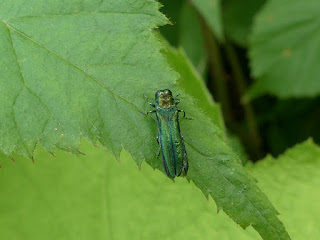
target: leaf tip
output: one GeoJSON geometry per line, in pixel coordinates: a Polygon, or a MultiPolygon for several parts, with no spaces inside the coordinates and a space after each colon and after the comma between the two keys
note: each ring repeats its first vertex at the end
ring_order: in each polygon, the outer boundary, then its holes
{"type": "Polygon", "coordinates": [[[309,136],[307,140],[310,142],[313,142],[313,137],[311,136],[309,136]]]}

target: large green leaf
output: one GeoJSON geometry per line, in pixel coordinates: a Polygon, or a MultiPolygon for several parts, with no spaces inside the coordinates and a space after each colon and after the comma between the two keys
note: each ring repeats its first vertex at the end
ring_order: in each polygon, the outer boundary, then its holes
{"type": "Polygon", "coordinates": [[[31,157],[38,142],[52,155],[57,147],[77,154],[81,136],[95,143],[98,139],[118,159],[123,148],[129,152],[139,166],[144,160],[154,167],[162,170],[162,161],[156,158],[158,147],[155,139],[156,133],[156,122],[152,118],[138,113],[149,110],[148,105],[141,94],[146,93],[150,98],[156,89],[171,87],[174,93],[181,92],[181,108],[197,121],[180,121],[186,144],[190,165],[188,176],[202,191],[206,196],[211,195],[215,200],[218,206],[244,228],[251,225],[259,232],[264,239],[289,239],[284,227],[277,217],[276,211],[267,198],[256,185],[254,180],[242,166],[238,157],[225,143],[221,132],[218,127],[195,106],[192,98],[183,93],[182,89],[172,86],[178,76],[169,66],[165,58],[160,52],[162,46],[151,30],[159,25],[167,23],[166,19],[158,10],[159,4],[151,0],[140,0],[72,1],[0,1],[0,44],[1,48],[0,71],[1,107],[0,150],[7,155],[12,155],[13,152],[31,157]]]}
{"type": "Polygon", "coordinates": [[[221,40],[224,38],[223,35],[223,30],[221,16],[221,1],[219,0],[192,0],[192,2],[195,7],[203,17],[206,21],[208,25],[217,38],[221,40]]]}
{"type": "Polygon", "coordinates": [[[250,47],[250,58],[253,76],[257,78],[257,80],[248,93],[248,97],[256,97],[266,93],[275,95],[282,98],[295,97],[312,97],[320,94],[320,69],[319,65],[320,57],[320,14],[320,2],[317,0],[310,0],[306,5],[304,1],[296,0],[282,0],[284,1],[271,0],[263,7],[262,11],[258,14],[254,24],[250,47]]]}
{"type": "Polygon", "coordinates": [[[155,171],[144,163],[140,172],[128,154],[124,152],[119,163],[113,158],[111,153],[105,152],[102,147],[96,148],[84,141],[80,149],[88,154],[79,157],[57,150],[57,158],[52,157],[41,148],[36,149],[35,158],[39,160],[34,163],[20,157],[15,158],[15,163],[10,160],[2,161],[3,166],[0,172],[0,223],[1,239],[20,240],[36,240],[40,239],[51,240],[69,240],[88,239],[103,240],[107,239],[128,240],[143,240],[206,239],[236,239],[254,240],[259,239],[259,235],[250,227],[246,232],[231,221],[227,215],[221,212],[217,215],[214,202],[205,198],[194,185],[180,178],[176,179],[174,184],[159,171],[155,171]]]}
{"type": "MultiPolygon", "coordinates": [[[[251,226],[245,231],[231,221],[223,212],[211,214],[217,210],[212,200],[206,201],[192,182],[188,183],[179,177],[174,184],[159,171],[155,171],[144,163],[140,172],[135,166],[129,154],[123,152],[119,164],[111,154],[84,141],[80,149],[88,154],[80,157],[57,150],[57,158],[52,157],[41,148],[36,148],[35,157],[40,160],[33,164],[22,157],[15,157],[15,163],[10,160],[2,161],[3,167],[0,172],[0,229],[2,239],[28,240],[51,239],[71,240],[80,239],[134,239],[170,239],[221,239],[256,240],[260,238],[251,226]]],[[[320,239],[320,231],[317,224],[320,220],[320,209],[317,203],[319,196],[319,183],[320,148],[309,141],[290,150],[276,161],[270,157],[248,167],[259,180],[259,184],[275,202],[281,218],[287,225],[294,239],[320,239]]]]}

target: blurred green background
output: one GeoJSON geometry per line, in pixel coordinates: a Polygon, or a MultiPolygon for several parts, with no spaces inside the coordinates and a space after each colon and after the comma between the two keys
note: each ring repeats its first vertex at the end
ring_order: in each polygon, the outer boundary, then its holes
{"type": "MultiPolygon", "coordinates": [[[[143,164],[140,171],[128,153],[122,151],[120,163],[108,152],[100,146],[96,148],[84,140],[81,149],[87,155],[78,157],[69,153],[58,151],[56,157],[51,156],[40,147],[36,149],[35,159],[38,160],[34,163],[24,158],[16,157],[14,162],[10,160],[4,162],[0,175],[0,205],[1,219],[0,226],[2,239],[158,239],[244,239],[261,239],[251,226],[245,231],[237,225],[222,211],[218,215],[213,199],[207,200],[197,187],[183,179],[178,177],[174,183],[158,170],[153,170],[148,164],[143,164]]],[[[258,180],[260,186],[280,213],[280,217],[293,239],[316,239],[320,234],[318,226],[320,211],[316,200],[320,197],[318,188],[320,181],[318,170],[320,166],[320,149],[311,141],[307,141],[279,158],[277,162],[269,156],[257,164],[249,164],[247,167],[258,180]]]]}

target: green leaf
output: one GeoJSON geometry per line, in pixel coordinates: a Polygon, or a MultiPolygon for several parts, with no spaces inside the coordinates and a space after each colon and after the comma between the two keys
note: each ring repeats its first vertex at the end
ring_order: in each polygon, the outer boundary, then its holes
{"type": "Polygon", "coordinates": [[[159,4],[154,1],[111,0],[105,1],[70,1],[66,4],[54,1],[19,1],[2,1],[0,7],[0,50],[1,54],[0,71],[1,80],[0,109],[3,124],[0,130],[0,149],[7,155],[17,152],[32,157],[37,140],[51,153],[55,147],[76,152],[82,136],[94,142],[98,139],[118,156],[122,146],[136,153],[141,162],[144,154],[153,154],[152,150],[140,151],[131,141],[142,145],[146,141],[152,141],[152,137],[148,137],[144,126],[137,124],[143,117],[139,112],[144,101],[142,94],[152,87],[161,88],[173,83],[177,75],[170,70],[164,58],[159,51],[161,47],[158,41],[150,30],[158,25],[168,23],[167,19],[158,11],[159,4]],[[130,131],[125,128],[116,126],[127,126],[130,131]],[[24,4],[23,11],[19,7],[24,4]],[[151,79],[157,79],[156,83],[151,79]]]}
{"type": "MultiPolygon", "coordinates": [[[[79,157],[57,150],[57,158],[52,157],[38,146],[35,153],[37,161],[33,164],[22,157],[15,157],[15,163],[1,157],[3,167],[0,172],[0,229],[2,239],[46,240],[57,239],[117,239],[223,239],[255,240],[260,239],[258,234],[250,227],[245,231],[232,222],[227,215],[221,212],[217,215],[215,205],[212,200],[206,201],[192,182],[177,178],[175,184],[158,171],[154,171],[147,165],[143,163],[141,171],[137,169],[128,153],[122,152],[120,164],[113,158],[111,154],[84,141],[80,149],[88,155],[79,157]]],[[[319,147],[309,141],[290,150],[276,161],[270,157],[249,168],[259,181],[259,185],[264,189],[275,203],[282,219],[288,227],[294,239],[318,239],[320,235],[318,225],[320,214],[317,202],[319,198],[319,176],[320,152],[319,147]]]]}
{"type": "Polygon", "coordinates": [[[230,146],[233,151],[237,153],[241,160],[243,165],[244,165],[249,161],[248,156],[240,139],[238,136],[229,132],[228,131],[227,138],[227,142],[229,146],[230,146]]]}
{"type": "Polygon", "coordinates": [[[248,98],[253,98],[265,94],[271,94],[281,98],[298,97],[312,97],[320,94],[320,70],[318,62],[320,61],[320,51],[319,47],[320,35],[320,2],[317,0],[308,1],[308,4],[298,0],[286,0],[282,1],[270,0],[263,8],[255,20],[250,46],[250,58],[253,76],[258,78],[248,93],[248,98]]]}
{"type": "Polygon", "coordinates": [[[223,5],[222,14],[225,32],[227,36],[239,45],[243,47],[247,47],[249,43],[249,35],[251,31],[254,16],[259,8],[265,3],[265,0],[246,0],[242,1],[236,0],[224,0],[223,5]]]}
{"type": "Polygon", "coordinates": [[[212,31],[216,36],[218,39],[223,40],[224,36],[223,35],[223,30],[221,16],[221,1],[219,0],[192,0],[192,2],[195,7],[204,18],[208,24],[212,31]]]}
{"type": "Polygon", "coordinates": [[[320,230],[318,226],[320,219],[320,208],[317,203],[320,196],[319,186],[320,184],[320,148],[311,140],[309,140],[292,148],[276,159],[270,156],[252,166],[248,167],[258,179],[261,187],[268,195],[280,213],[280,217],[285,224],[293,239],[320,239],[320,230]]]}
{"type": "Polygon", "coordinates": [[[225,143],[221,132],[208,117],[196,108],[192,98],[183,93],[182,89],[173,85],[178,77],[177,73],[171,70],[165,58],[160,52],[162,45],[150,30],[169,21],[158,11],[159,5],[156,1],[144,0],[68,1],[68,3],[53,1],[26,1],[0,1],[0,71],[1,107],[0,150],[7,155],[15,153],[33,157],[35,147],[38,142],[49,152],[53,154],[55,147],[79,154],[80,137],[95,142],[100,141],[118,159],[123,148],[129,152],[139,166],[144,160],[153,167],[162,170],[162,162],[155,157],[158,150],[155,138],[157,130],[155,120],[139,113],[149,109],[142,93],[152,96],[156,90],[170,87],[174,93],[181,92],[181,108],[197,121],[181,121],[181,126],[185,141],[190,163],[188,177],[206,196],[211,195],[215,200],[219,209],[223,209],[227,214],[244,228],[251,224],[261,235],[264,239],[289,239],[284,227],[277,217],[276,211],[266,197],[256,185],[254,180],[241,165],[240,159],[225,143]]]}

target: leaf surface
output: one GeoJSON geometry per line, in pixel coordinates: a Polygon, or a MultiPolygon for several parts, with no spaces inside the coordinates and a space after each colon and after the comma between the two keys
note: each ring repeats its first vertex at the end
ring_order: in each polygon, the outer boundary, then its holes
{"type": "MultiPolygon", "coordinates": [[[[177,177],[175,184],[158,171],[154,171],[147,164],[142,164],[142,168],[139,172],[128,153],[122,153],[120,163],[115,160],[111,153],[106,152],[102,147],[96,148],[84,140],[80,151],[87,152],[87,156],[77,156],[58,150],[55,159],[38,146],[34,155],[37,160],[34,164],[24,158],[17,156],[14,162],[1,156],[3,166],[0,172],[0,223],[1,236],[5,239],[22,239],[27,240],[48,239],[75,240],[80,238],[85,239],[154,239],[227,239],[254,240],[261,239],[251,226],[245,232],[223,213],[211,214],[217,210],[212,200],[206,201],[194,184],[177,177]]],[[[290,150],[276,160],[268,157],[254,165],[248,165],[248,168],[259,181],[259,184],[275,203],[281,218],[286,224],[294,239],[311,239],[320,237],[319,229],[317,224],[320,220],[320,214],[317,202],[319,198],[319,177],[320,151],[318,146],[309,141],[290,150]]]]}
{"type": "Polygon", "coordinates": [[[10,160],[2,161],[3,167],[0,172],[0,223],[1,235],[3,239],[32,240],[44,239],[49,240],[59,239],[63,240],[94,239],[98,240],[109,239],[128,240],[153,239],[157,240],[164,239],[172,240],[177,239],[232,239],[236,237],[247,240],[255,240],[260,238],[257,232],[251,227],[245,231],[230,220],[228,216],[222,212],[217,215],[217,210],[213,200],[207,200],[194,185],[181,178],[177,178],[174,184],[159,171],[154,171],[148,164],[143,164],[140,172],[127,152],[122,152],[120,163],[116,161],[110,152],[106,152],[100,145],[97,149],[85,140],[81,146],[81,151],[87,152],[87,156],[76,156],[58,150],[55,158],[46,153],[42,148],[37,147],[35,154],[36,159],[35,164],[21,157],[16,157],[14,163],[10,160]]]}
{"type": "Polygon", "coordinates": [[[253,77],[258,78],[248,93],[248,97],[252,98],[260,96],[264,94],[271,94],[281,98],[298,97],[314,97],[320,93],[320,69],[319,65],[320,57],[320,14],[320,2],[316,0],[308,1],[307,6],[303,1],[297,0],[288,0],[280,1],[272,0],[267,3],[256,17],[251,38],[250,49],[249,53],[253,77]]]}
{"type": "Polygon", "coordinates": [[[311,139],[288,150],[276,159],[269,156],[255,164],[247,167],[252,171],[254,176],[259,180],[259,186],[266,192],[281,214],[280,217],[285,224],[293,239],[316,239],[320,238],[320,230],[318,226],[320,219],[320,208],[318,202],[320,195],[319,184],[320,186],[320,175],[319,171],[320,165],[320,148],[311,139]]]}

